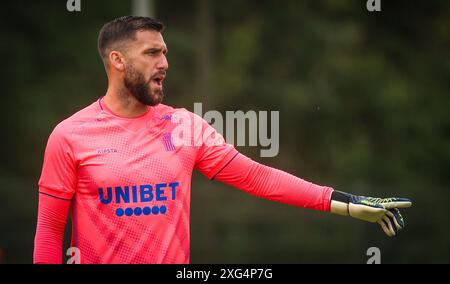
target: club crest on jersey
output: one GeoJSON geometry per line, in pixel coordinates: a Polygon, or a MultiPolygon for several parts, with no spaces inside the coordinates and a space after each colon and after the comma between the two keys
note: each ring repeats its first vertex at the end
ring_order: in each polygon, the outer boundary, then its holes
{"type": "Polygon", "coordinates": [[[98,188],[99,198],[100,202],[105,205],[108,205],[113,203],[122,205],[126,208],[117,208],[115,213],[118,217],[127,216],[138,216],[166,214],[167,210],[167,201],[172,201],[176,199],[176,193],[179,186],[179,182],[172,182],[168,183],[146,184],[141,185],[123,186],[118,186],[106,187],[106,191],[103,187],[98,188]],[[153,206],[143,206],[143,203],[147,203],[151,202],[153,206]],[[139,203],[139,206],[131,206],[136,203],[139,203]]]}
{"type": "Polygon", "coordinates": [[[171,133],[165,133],[162,138],[164,146],[166,151],[174,151],[176,148],[174,144],[173,143],[172,137],[171,133]]]}

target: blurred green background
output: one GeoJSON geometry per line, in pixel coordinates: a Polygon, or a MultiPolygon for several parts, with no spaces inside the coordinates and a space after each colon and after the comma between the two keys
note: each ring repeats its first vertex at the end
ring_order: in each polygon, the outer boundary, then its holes
{"type": "MultiPolygon", "coordinates": [[[[396,239],[386,237],[378,225],[276,203],[252,197],[226,185],[209,181],[199,173],[195,173],[192,187],[191,246],[191,263],[366,263],[366,250],[373,245],[381,249],[381,263],[433,263],[450,262],[449,192],[450,134],[450,1],[382,1],[382,12],[368,13],[365,0],[213,1],[153,0],[154,15],[166,24],[164,36],[170,50],[168,57],[170,67],[165,90],[167,104],[192,110],[194,102],[204,102],[203,110],[278,110],[280,114],[280,152],[276,158],[260,158],[258,147],[238,147],[242,152],[259,162],[282,169],[308,180],[352,193],[376,196],[403,196],[413,199],[414,207],[403,211],[407,226],[396,239]]],[[[105,73],[96,48],[97,34],[102,25],[113,18],[132,13],[130,1],[82,1],[81,12],[67,12],[65,1],[9,1],[2,3],[0,51],[3,59],[0,77],[2,89],[0,168],[0,263],[31,263],[37,211],[37,185],[48,135],[56,124],[104,94],[107,86],[105,73]]]]}

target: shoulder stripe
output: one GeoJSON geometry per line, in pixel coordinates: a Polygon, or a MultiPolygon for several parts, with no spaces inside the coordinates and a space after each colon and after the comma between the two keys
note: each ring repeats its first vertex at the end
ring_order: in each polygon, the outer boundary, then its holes
{"type": "Polygon", "coordinates": [[[240,153],[238,152],[222,167],[211,179],[212,180],[214,180],[217,175],[230,164],[233,159],[234,161],[234,158],[240,153]]]}
{"type": "Polygon", "coordinates": [[[48,196],[62,200],[69,201],[71,201],[71,199],[68,199],[55,196],[47,193],[41,192],[39,190],[39,194],[47,195],[48,196]]]}

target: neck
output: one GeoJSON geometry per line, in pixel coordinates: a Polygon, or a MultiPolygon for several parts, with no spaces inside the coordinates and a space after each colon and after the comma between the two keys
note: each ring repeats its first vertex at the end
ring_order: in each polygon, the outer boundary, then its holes
{"type": "Polygon", "coordinates": [[[103,100],[107,108],[117,115],[123,117],[130,118],[137,117],[142,115],[148,111],[148,106],[141,103],[124,87],[117,88],[111,85],[109,85],[105,96],[103,100]]]}

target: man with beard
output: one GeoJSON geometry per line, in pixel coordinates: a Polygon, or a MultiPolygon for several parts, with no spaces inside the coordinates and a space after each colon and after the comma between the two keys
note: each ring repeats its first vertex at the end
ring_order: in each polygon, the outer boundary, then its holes
{"type": "Polygon", "coordinates": [[[189,263],[189,231],[191,176],[195,168],[211,179],[222,181],[258,197],[306,208],[331,212],[371,222],[378,222],[387,235],[394,236],[405,225],[398,209],[411,206],[410,200],[403,198],[373,198],[354,195],[334,190],[330,187],[316,185],[282,171],[262,165],[242,155],[205,121],[185,109],[176,109],[161,103],[163,99],[163,84],[168,68],[167,54],[168,50],[161,33],[164,26],[159,22],[146,17],[127,16],[116,19],[104,25],[99,34],[98,47],[108,78],[108,88],[105,96],[58,124],[50,136],[47,144],[41,176],[39,182],[39,200],[38,217],[34,251],[34,263],[61,263],[63,236],[69,209],[72,217],[72,247],[77,249],[76,262],[85,263],[189,263]],[[174,145],[174,129],[180,126],[180,118],[196,122],[185,127],[186,133],[196,133],[181,145],[174,145]]]}

